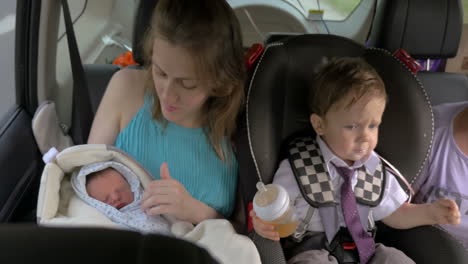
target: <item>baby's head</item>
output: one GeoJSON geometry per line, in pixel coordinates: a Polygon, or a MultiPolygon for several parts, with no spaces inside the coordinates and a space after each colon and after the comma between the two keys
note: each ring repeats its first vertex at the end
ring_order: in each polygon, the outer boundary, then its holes
{"type": "Polygon", "coordinates": [[[387,96],[384,83],[373,67],[360,58],[345,57],[333,59],[320,69],[316,76],[314,90],[309,97],[309,104],[311,112],[310,121],[315,131],[323,139],[334,154],[350,165],[357,161],[368,157],[377,145],[378,137],[378,130],[386,104],[387,96]]]}
{"type": "Polygon", "coordinates": [[[122,174],[113,168],[106,168],[106,169],[89,174],[86,178],[86,189],[89,196],[93,198],[109,205],[117,209],[119,209],[133,202],[134,197],[129,184],[122,174]]]}

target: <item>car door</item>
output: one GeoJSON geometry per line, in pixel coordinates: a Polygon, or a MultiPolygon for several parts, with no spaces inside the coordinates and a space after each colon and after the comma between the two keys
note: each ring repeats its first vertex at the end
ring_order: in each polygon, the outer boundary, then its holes
{"type": "Polygon", "coordinates": [[[36,203],[39,179],[43,166],[40,153],[36,145],[31,128],[31,119],[37,105],[36,82],[36,71],[38,23],[41,1],[25,0],[5,0],[0,3],[0,59],[2,63],[0,67],[0,201],[0,222],[33,221],[35,216],[34,210],[36,203]]]}

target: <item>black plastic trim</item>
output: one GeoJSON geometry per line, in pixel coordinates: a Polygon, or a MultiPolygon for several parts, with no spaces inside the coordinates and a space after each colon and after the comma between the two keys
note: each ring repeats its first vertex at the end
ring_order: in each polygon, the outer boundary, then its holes
{"type": "Polygon", "coordinates": [[[37,70],[38,48],[38,39],[40,19],[41,0],[17,0],[16,20],[15,43],[15,67],[16,103],[20,106],[24,107],[29,114],[33,114],[38,105],[37,92],[37,70]]]}

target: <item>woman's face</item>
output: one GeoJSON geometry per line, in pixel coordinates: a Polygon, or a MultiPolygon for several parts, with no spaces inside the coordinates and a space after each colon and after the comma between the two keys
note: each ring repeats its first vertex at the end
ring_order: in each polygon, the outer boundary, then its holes
{"type": "Polygon", "coordinates": [[[186,49],[172,44],[166,40],[155,38],[153,46],[152,67],[152,74],[156,91],[159,98],[162,112],[165,119],[178,125],[185,127],[194,128],[202,126],[203,106],[209,96],[206,88],[203,84],[202,80],[198,79],[196,68],[193,57],[186,49]]]}

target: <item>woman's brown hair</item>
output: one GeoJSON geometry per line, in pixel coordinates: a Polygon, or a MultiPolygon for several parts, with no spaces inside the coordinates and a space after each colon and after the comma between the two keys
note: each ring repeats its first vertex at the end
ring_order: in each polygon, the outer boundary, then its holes
{"type": "MultiPolygon", "coordinates": [[[[203,123],[207,137],[219,158],[226,161],[230,152],[229,148],[232,137],[236,127],[236,120],[244,99],[244,90],[245,72],[241,32],[239,23],[232,9],[225,0],[212,1],[208,0],[187,1],[183,0],[160,0],[156,6],[152,19],[150,27],[145,36],[143,46],[145,58],[151,58],[153,53],[153,43],[155,38],[160,38],[176,46],[187,49],[193,57],[198,69],[197,74],[212,83],[207,89],[209,97],[203,108],[205,113],[203,123]]],[[[154,99],[152,113],[155,120],[165,123],[161,110],[159,99],[155,90],[152,74],[152,64],[150,60],[145,62],[146,78],[145,84],[148,92],[154,99]]]]}

